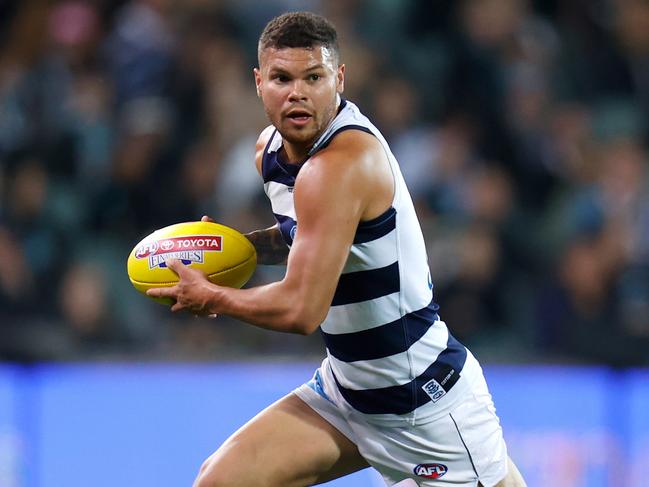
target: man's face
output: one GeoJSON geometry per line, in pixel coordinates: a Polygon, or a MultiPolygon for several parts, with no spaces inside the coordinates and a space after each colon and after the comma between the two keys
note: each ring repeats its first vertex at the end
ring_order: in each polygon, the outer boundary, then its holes
{"type": "Polygon", "coordinates": [[[302,48],[264,49],[260,55],[260,67],[254,70],[257,92],[262,99],[267,116],[287,142],[303,149],[308,149],[319,137],[336,114],[337,104],[337,94],[342,93],[344,84],[344,65],[338,66],[334,54],[326,47],[318,46],[311,49],[302,48]]]}

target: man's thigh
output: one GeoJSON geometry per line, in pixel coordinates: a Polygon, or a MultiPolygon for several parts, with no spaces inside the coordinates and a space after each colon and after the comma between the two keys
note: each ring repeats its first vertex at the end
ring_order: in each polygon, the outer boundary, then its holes
{"type": "Polygon", "coordinates": [[[277,486],[285,487],[315,485],[353,472],[368,466],[353,443],[294,394],[289,394],[260,413],[235,433],[204,463],[194,487],[229,486],[277,486]]]}
{"type": "Polygon", "coordinates": [[[526,487],[526,483],[517,467],[509,457],[508,460],[508,472],[506,477],[498,483],[495,487],[526,487]]]}

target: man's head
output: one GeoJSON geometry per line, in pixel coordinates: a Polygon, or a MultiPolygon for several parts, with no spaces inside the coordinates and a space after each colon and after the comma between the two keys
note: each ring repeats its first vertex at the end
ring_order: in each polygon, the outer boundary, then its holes
{"type": "Polygon", "coordinates": [[[292,12],[284,14],[273,19],[267,24],[260,37],[258,45],[258,55],[260,66],[262,52],[269,48],[277,49],[296,48],[312,49],[322,47],[326,49],[332,57],[337,68],[339,61],[339,51],[335,27],[324,17],[308,12],[292,12]]]}
{"type": "Polygon", "coordinates": [[[270,21],[260,36],[258,49],[259,67],[254,72],[258,95],[262,98],[265,110],[270,120],[289,144],[293,144],[296,153],[304,153],[316,140],[335,116],[338,103],[338,94],[342,93],[344,84],[344,64],[340,66],[336,30],[324,17],[306,12],[284,14],[270,21]]]}

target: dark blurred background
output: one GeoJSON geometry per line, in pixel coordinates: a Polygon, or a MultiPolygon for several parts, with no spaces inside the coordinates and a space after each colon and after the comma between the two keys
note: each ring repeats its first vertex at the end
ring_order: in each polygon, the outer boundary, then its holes
{"type": "MultiPolygon", "coordinates": [[[[424,229],[440,312],[454,334],[486,362],[597,363],[618,366],[649,365],[649,3],[644,0],[466,0],[462,1],[332,0],[187,0],[80,1],[0,0],[0,360],[22,362],[84,360],[204,360],[250,358],[307,358],[323,355],[319,336],[297,337],[263,331],[222,317],[215,321],[175,315],[134,291],[126,274],[126,257],[136,242],[158,227],[208,216],[245,232],[274,223],[253,163],[255,138],[267,122],[253,84],[257,37],[268,19],[287,10],[312,10],[328,16],[339,30],[343,62],[347,64],[346,97],[358,104],[383,132],[401,164],[424,229]]],[[[282,278],[282,268],[259,267],[251,284],[282,278]]]]}

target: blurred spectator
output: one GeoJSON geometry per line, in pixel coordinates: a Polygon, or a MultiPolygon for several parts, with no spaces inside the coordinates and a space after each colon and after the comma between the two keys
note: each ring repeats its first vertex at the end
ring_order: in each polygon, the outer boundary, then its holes
{"type": "Polygon", "coordinates": [[[649,5],[639,0],[615,0],[616,14],[614,31],[617,41],[622,47],[632,81],[634,94],[644,115],[645,135],[649,139],[649,5]]]}
{"type": "Polygon", "coordinates": [[[68,326],[69,338],[72,344],[71,348],[76,358],[99,356],[111,350],[128,350],[128,337],[115,319],[114,307],[109,300],[108,291],[109,284],[104,273],[96,264],[79,262],[70,264],[63,277],[59,291],[59,298],[61,316],[68,326]]]}
{"type": "Polygon", "coordinates": [[[0,264],[2,265],[3,271],[0,277],[0,293],[2,305],[2,312],[3,322],[10,322],[15,314],[20,311],[20,306],[28,310],[29,303],[27,298],[34,284],[34,277],[26,261],[24,253],[13,235],[5,228],[0,227],[0,264]]]}
{"type": "Polygon", "coordinates": [[[544,297],[541,307],[551,310],[551,316],[542,313],[544,326],[554,328],[548,336],[554,336],[557,342],[553,344],[565,354],[577,349],[581,355],[618,364],[633,361],[645,363],[648,358],[645,352],[649,339],[649,320],[641,313],[649,304],[649,295],[645,293],[649,279],[648,269],[649,245],[649,173],[646,151],[637,139],[616,137],[601,142],[595,158],[593,180],[567,195],[553,219],[555,241],[559,243],[560,252],[557,261],[557,281],[551,294],[544,297]]]}
{"type": "Polygon", "coordinates": [[[378,81],[374,81],[374,89],[372,111],[374,121],[383,134],[391,143],[391,147],[396,157],[400,162],[402,172],[408,184],[412,196],[416,201],[427,189],[430,181],[434,163],[431,158],[435,156],[435,141],[432,127],[422,122],[420,100],[412,83],[406,78],[394,76],[385,76],[378,81]]]}

